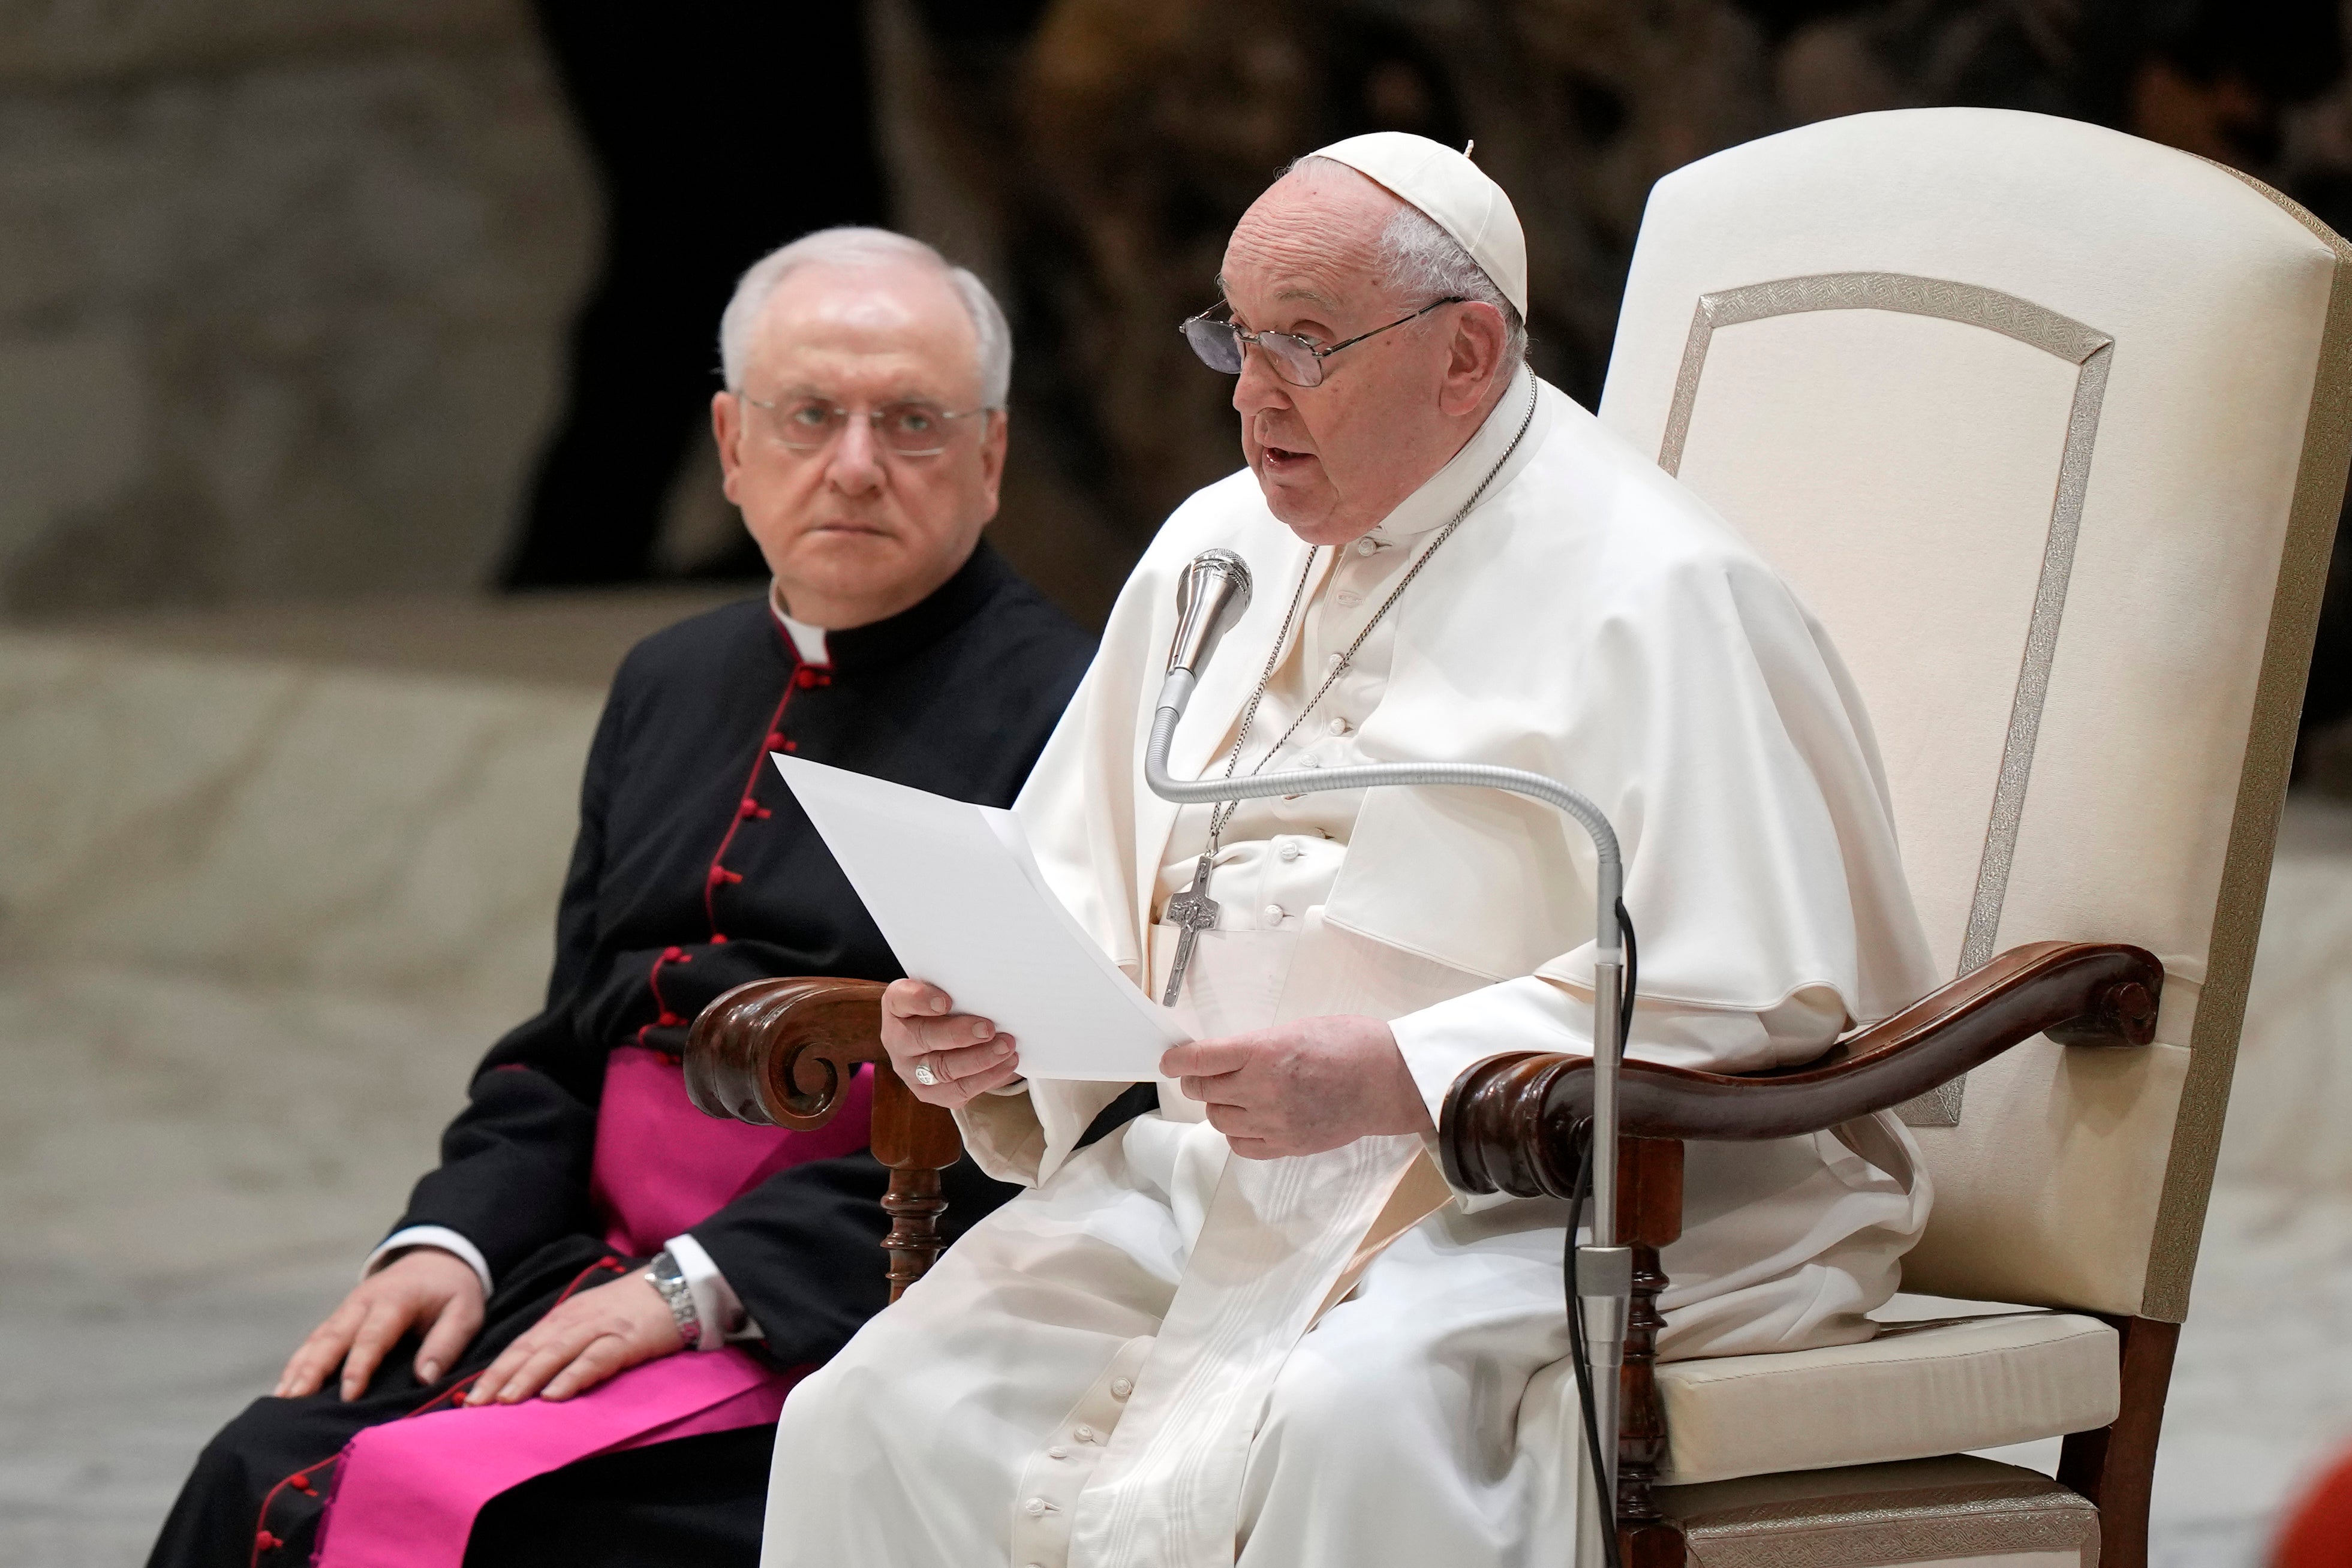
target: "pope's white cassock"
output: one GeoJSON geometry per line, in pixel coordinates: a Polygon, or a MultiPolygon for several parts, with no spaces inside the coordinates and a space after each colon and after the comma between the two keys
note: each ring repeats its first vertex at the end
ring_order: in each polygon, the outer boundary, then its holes
{"type": "MultiPolygon", "coordinates": [[[[778,1436],[765,1563],[1324,1568],[1561,1563],[1573,1542],[1576,1492],[1562,1272],[1564,1204],[1450,1196],[1418,1137],[1373,1137],[1315,1157],[1242,1160],[1168,1081],[1158,1110],[1080,1149],[1081,1132],[1122,1085],[1038,1081],[976,1102],[961,1120],[982,1166],[1034,1189],[989,1218],[788,1401],[778,1436]]],[[[1591,795],[1622,835],[1642,966],[1631,1053],[1654,1061],[1741,1072],[1813,1057],[1844,1027],[1889,1015],[1937,983],[1901,873],[1869,722],[1822,630],[1725,522],[1571,402],[1523,370],[1466,447],[1361,541],[1312,551],[1271,515],[1247,470],[1194,495],[1165,526],[1118,601],[1100,653],[1017,808],[1051,883],[1110,956],[1157,996],[1177,935],[1160,916],[1206,843],[1209,808],[1166,805],[1144,787],[1143,753],[1185,563],[1211,546],[1239,551],[1255,575],[1255,599],[1209,668],[1174,743],[1179,778],[1219,768],[1303,572],[1307,593],[1240,764],[1251,770],[1408,569],[1506,454],[1491,483],[1273,766],[1469,760],[1540,771],[1591,795]]],[[[1476,789],[1392,789],[1245,803],[1225,831],[1212,889],[1223,912],[1192,959],[1184,1003],[1202,1039],[1319,1014],[1387,1019],[1434,1118],[1458,1073],[1499,1051],[1589,1051],[1592,854],[1581,829],[1538,802],[1476,789]]],[[[1664,1253],[1667,1358],[1789,1350],[1864,1339],[1928,1213],[1930,1190],[1902,1125],[1885,1116],[1831,1135],[1689,1148],[1684,1239],[1664,1253]]]]}

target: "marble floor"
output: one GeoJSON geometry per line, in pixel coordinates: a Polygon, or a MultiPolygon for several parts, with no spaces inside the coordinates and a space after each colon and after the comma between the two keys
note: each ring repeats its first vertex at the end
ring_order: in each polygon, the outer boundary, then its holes
{"type": "Polygon", "coordinates": [[[268,1386],[283,1357],[351,1282],[355,1262],[432,1157],[437,1125],[456,1110],[472,1063],[506,1019],[397,1002],[285,991],[100,966],[49,966],[0,977],[0,1055],[11,1071],[0,1113],[0,1568],[110,1568],[139,1563],[192,1456],[215,1427],[268,1386]]]}
{"type": "MultiPolygon", "coordinates": [[[[195,665],[155,687],[158,715],[179,711],[188,689],[215,694],[253,682],[255,725],[218,766],[122,799],[76,796],[73,819],[95,845],[185,805],[257,788],[281,805],[193,840],[144,872],[178,891],[151,907],[115,891],[114,941],[43,942],[21,919],[0,927],[0,1568],[124,1568],[139,1563],[190,1458],[212,1429],[267,1385],[286,1353],[348,1285],[356,1260],[396,1210],[485,1044],[530,1006],[546,946],[538,915],[528,944],[478,951],[463,985],[425,986],[433,951],[388,963],[382,936],[352,912],[370,897],[459,904],[485,923],[551,899],[561,824],[533,829],[529,873],[502,881],[494,898],[460,873],[510,844],[520,805],[569,789],[593,695],[552,692],[520,751],[519,709],[477,691],[466,698],[488,741],[449,762],[448,825],[392,821],[370,853],[404,864],[420,842],[445,865],[428,883],[337,883],[301,920],[260,931],[209,921],[196,898],[227,898],[243,875],[206,865],[263,863],[285,890],[319,851],[270,778],[359,734],[400,737],[416,691],[375,682],[304,695],[250,667],[195,665]],[[336,931],[325,946],[293,924],[336,931]]],[[[2325,1458],[2352,1442],[2352,804],[2297,800],[2282,843],[2223,1162],[2165,1433],[2154,1521],[2158,1568],[2258,1568],[2279,1511],[2325,1458]]],[[[46,915],[98,860],[24,822],[0,829],[0,900],[46,915]]],[[[50,665],[0,660],[0,766],[46,691],[88,675],[62,653],[50,665]]]]}

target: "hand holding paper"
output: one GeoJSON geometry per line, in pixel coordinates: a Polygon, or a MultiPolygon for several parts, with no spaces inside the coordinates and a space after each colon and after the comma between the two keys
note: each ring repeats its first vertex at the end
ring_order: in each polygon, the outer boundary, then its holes
{"type": "Polygon", "coordinates": [[[906,969],[952,997],[956,1012],[984,1017],[1018,1041],[1021,1071],[1031,1077],[1134,1082],[1155,1078],[1161,1053],[1188,1036],[1118,970],[1046,886],[1012,812],[954,800],[803,759],[774,754],[773,760],[906,969]]]}
{"type": "Polygon", "coordinates": [[[882,997],[880,1036],[893,1067],[918,1099],[952,1112],[982,1096],[1012,1085],[1024,1077],[1015,1037],[998,1031],[993,1020],[955,1011],[952,997],[927,982],[904,977],[887,987],[882,997]]]}

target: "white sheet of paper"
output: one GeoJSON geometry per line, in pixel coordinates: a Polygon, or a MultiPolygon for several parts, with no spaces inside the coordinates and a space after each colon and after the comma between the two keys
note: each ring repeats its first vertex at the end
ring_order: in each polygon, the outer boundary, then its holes
{"type": "Polygon", "coordinates": [[[1154,1077],[1163,1051],[1190,1038],[1164,1010],[1136,988],[1082,928],[1044,881],[1012,812],[965,802],[773,752],[772,758],[908,973],[947,990],[959,1011],[987,1017],[1015,1040],[1025,1076],[1132,1082],[1154,1077]]]}

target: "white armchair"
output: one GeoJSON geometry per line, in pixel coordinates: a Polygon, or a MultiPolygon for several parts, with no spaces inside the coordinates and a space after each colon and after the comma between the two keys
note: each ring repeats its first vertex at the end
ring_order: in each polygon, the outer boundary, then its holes
{"type": "MultiPolygon", "coordinates": [[[[2145,1561],[2148,1491],[2170,1361],[2198,1249],[2352,423],[2352,249],[2292,203],[2212,163],[2092,126],[2006,111],[1930,109],[1832,120],[1730,150],[1668,176],[1652,195],[1633,267],[1601,416],[1718,508],[1775,562],[1831,634],[1875,719],[1912,886],[1951,987],[1808,1069],[1742,1082],[1629,1066],[1623,1214],[1646,1262],[1625,1376],[1624,1543],[1627,1564],[2001,1563],[2008,1568],[2136,1568],[2145,1561]],[[1643,1332],[1661,1247],[1679,1230],[1680,1139],[1779,1135],[1903,1103],[1937,1192],[1929,1230],[1906,1264],[1906,1291],[2038,1310],[1908,1327],[1839,1350],[1654,1364],[1643,1332]],[[1967,1450],[2065,1435],[2059,1478],[1962,1457],[1967,1450]]],[[[1444,1137],[1455,1179],[1525,1192],[1562,1188],[1589,1075],[1567,1058],[1499,1057],[1465,1075],[1449,1103],[1444,1137]]]]}

